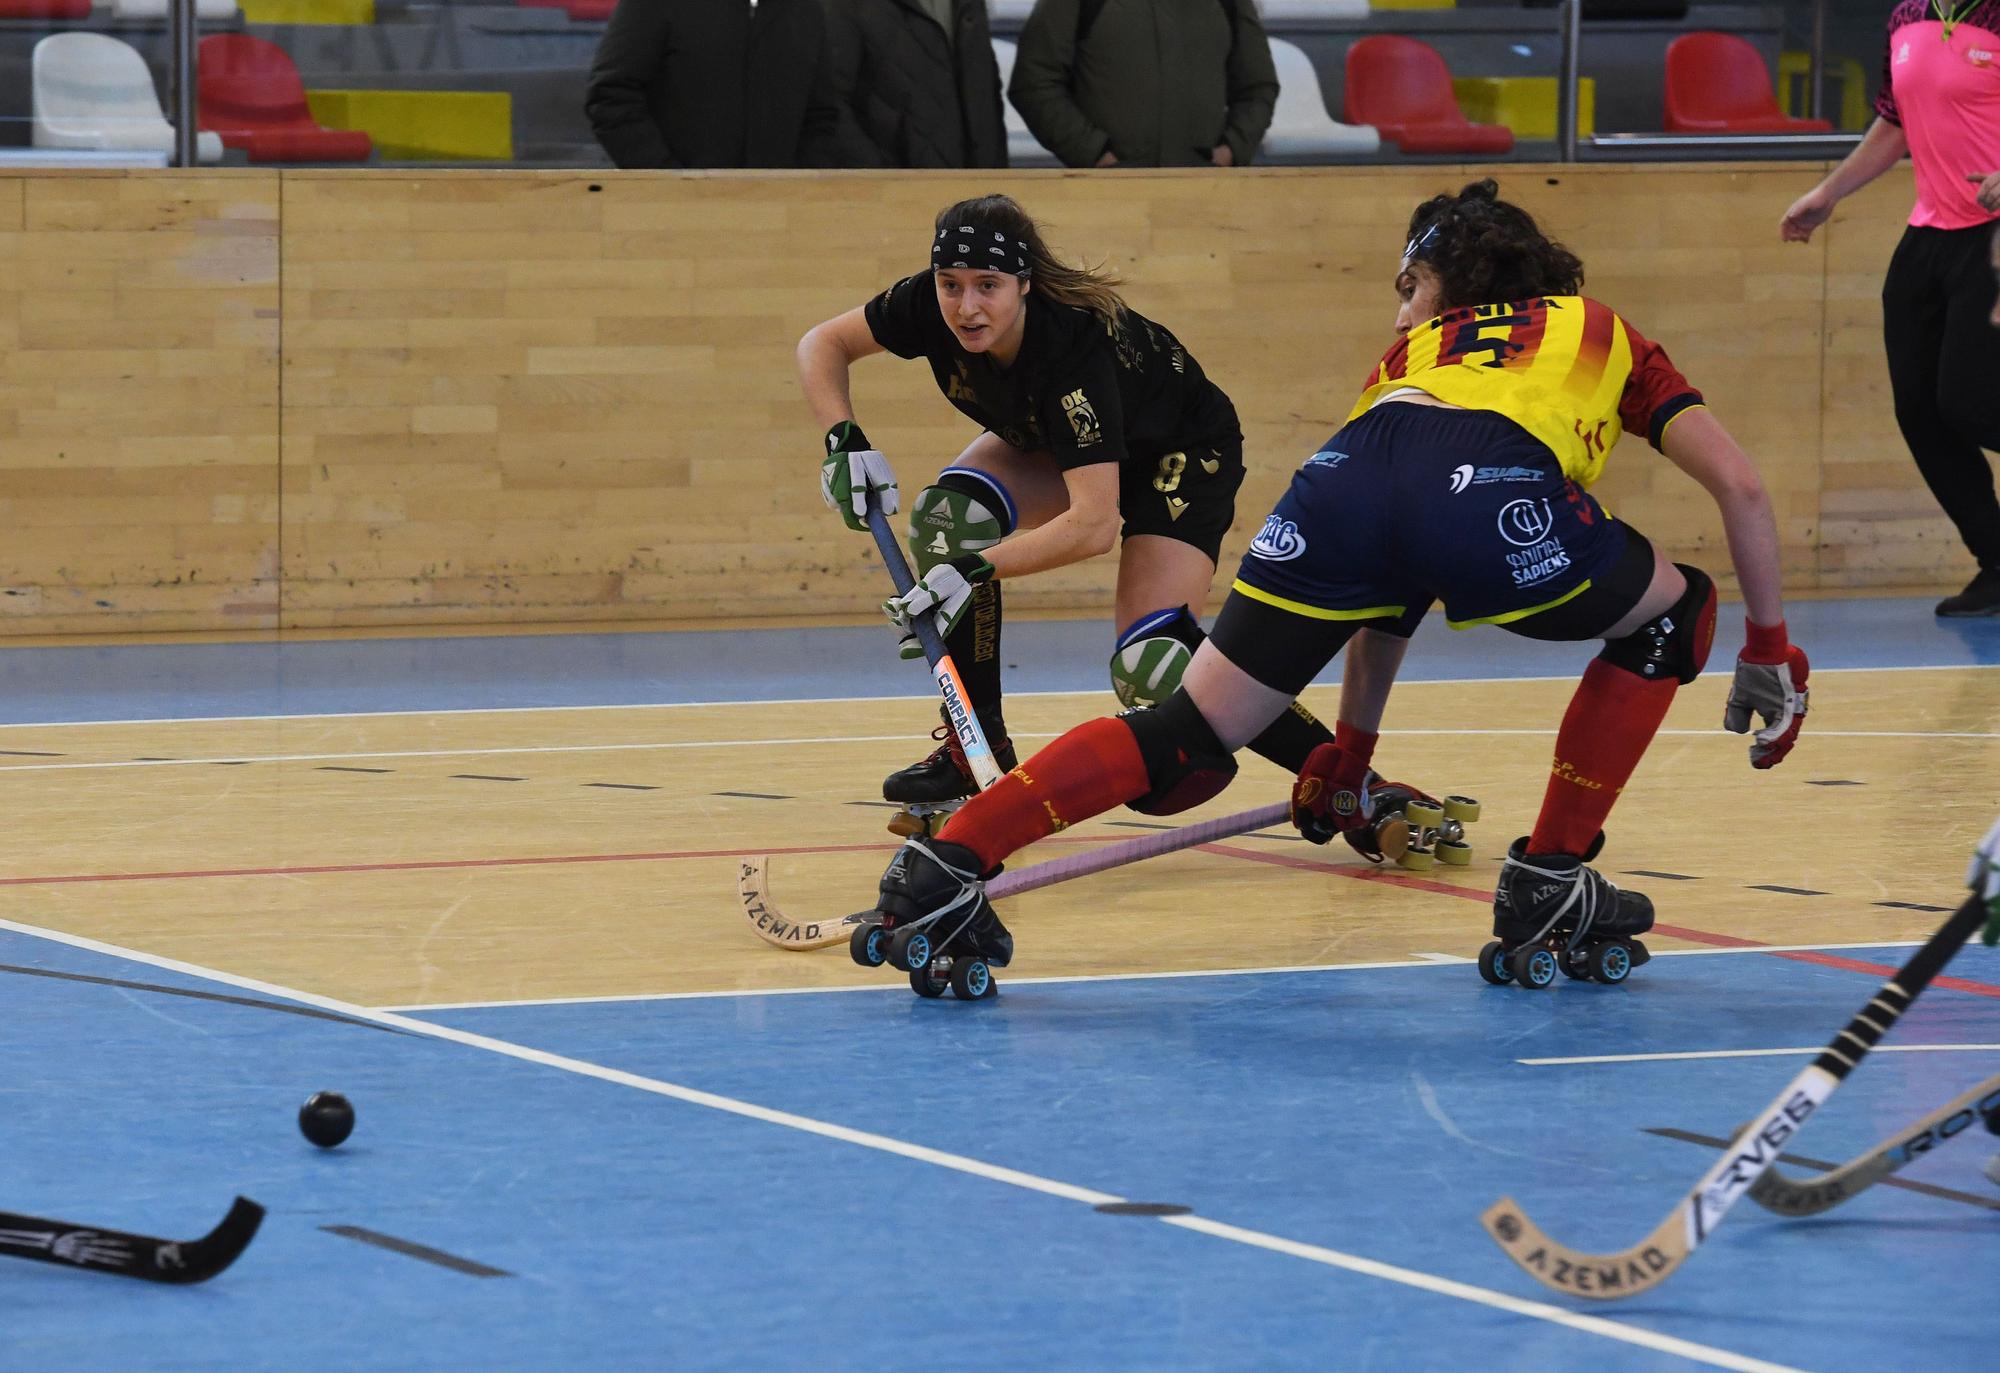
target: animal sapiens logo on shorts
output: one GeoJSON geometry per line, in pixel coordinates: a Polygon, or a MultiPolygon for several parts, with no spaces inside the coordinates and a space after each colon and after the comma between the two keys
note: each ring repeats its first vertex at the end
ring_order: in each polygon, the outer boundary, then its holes
{"type": "Polygon", "coordinates": [[[1449,489],[1454,494],[1461,493],[1468,488],[1472,481],[1474,473],[1474,467],[1470,464],[1461,464],[1453,469],[1449,479],[1449,489]]]}
{"type": "Polygon", "coordinates": [[[1248,550],[1251,555],[1267,561],[1283,561],[1295,559],[1305,552],[1306,542],[1299,533],[1295,522],[1274,514],[1268,517],[1262,529],[1248,550]]]}
{"type": "Polygon", "coordinates": [[[1547,538],[1553,525],[1553,519],[1547,498],[1539,500],[1524,498],[1511,501],[1501,508],[1497,520],[1498,530],[1509,542],[1522,547],[1531,546],[1547,538]]]}

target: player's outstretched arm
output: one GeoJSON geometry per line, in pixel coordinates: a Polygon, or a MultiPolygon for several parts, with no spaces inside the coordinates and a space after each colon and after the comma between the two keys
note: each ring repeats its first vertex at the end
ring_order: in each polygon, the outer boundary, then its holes
{"type": "Polygon", "coordinates": [[[1736,733],[1748,732],[1753,714],[1765,722],[1753,737],[1749,755],[1753,766],[1765,770],[1780,763],[1795,743],[1807,709],[1808,661],[1803,651],[1789,641],[1784,620],[1777,532],[1769,494],[1749,457],[1705,406],[1684,411],[1669,424],[1660,441],[1663,453],[1705,489],[1718,505],[1746,610],[1745,645],[1739,656],[1724,718],[1725,727],[1736,733]]]}
{"type": "Polygon", "coordinates": [[[1829,220],[1837,203],[1895,166],[1908,153],[1908,140],[1902,126],[1878,117],[1870,126],[1859,145],[1816,186],[1789,207],[1780,222],[1781,241],[1807,243],[1816,229],[1829,220]]]}

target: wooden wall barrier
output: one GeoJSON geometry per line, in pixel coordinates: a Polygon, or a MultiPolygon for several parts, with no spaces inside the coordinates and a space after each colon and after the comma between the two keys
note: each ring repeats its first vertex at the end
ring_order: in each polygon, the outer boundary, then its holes
{"type": "MultiPolygon", "coordinates": [[[[708,618],[867,611],[883,593],[868,541],[849,534],[817,501],[818,434],[796,392],[791,349],[802,330],[925,264],[931,215],[961,195],[1005,188],[1045,221],[1060,252],[1108,260],[1138,308],[1170,324],[1238,403],[1251,467],[1224,566],[1239,553],[1299,460],[1335,429],[1392,329],[1391,281],[1410,205],[1475,173],[1431,167],[1096,174],[879,175],[306,171],[27,173],[0,176],[0,509],[0,632],[708,618]]],[[[1790,584],[1796,588],[1956,583],[1967,561],[1904,453],[1890,413],[1875,296],[1911,194],[1903,172],[1854,197],[1810,247],[1779,244],[1776,219],[1822,166],[1506,167],[1502,183],[1587,260],[1590,287],[1665,346],[1758,460],[1775,494],[1790,584]]],[[[972,436],[920,365],[882,357],[856,368],[858,414],[912,490],[972,436]]],[[[1726,571],[1719,521],[1705,495],[1638,440],[1616,450],[1599,494],[1678,556],[1726,571]]],[[[1109,605],[1108,558],[1022,582],[1010,605],[1087,610],[1109,605]]]]}

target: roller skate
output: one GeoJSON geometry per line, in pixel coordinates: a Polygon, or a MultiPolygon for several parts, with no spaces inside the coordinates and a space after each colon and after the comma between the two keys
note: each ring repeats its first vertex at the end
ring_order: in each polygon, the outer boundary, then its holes
{"type": "Polygon", "coordinates": [[[1350,846],[1372,863],[1391,861],[1408,871],[1429,871],[1437,861],[1453,866],[1469,866],[1474,850],[1467,840],[1465,827],[1480,818],[1480,803],[1472,798],[1454,795],[1440,801],[1407,784],[1387,782],[1371,769],[1366,782],[1373,813],[1369,824],[1342,834],[1350,846]]]}
{"type": "Polygon", "coordinates": [[[850,954],[856,963],[871,968],[886,962],[908,973],[913,991],[926,998],[939,998],[948,987],[960,1000],[981,1000],[995,991],[992,969],[1010,963],[1014,942],[985,895],[984,880],[996,873],[980,874],[977,857],[966,847],[922,835],[908,838],[881,878],[877,907],[850,936],[850,954]]]}
{"type": "MultiPolygon", "coordinates": [[[[1486,981],[1499,986],[1513,981],[1529,989],[1547,988],[1559,970],[1570,977],[1614,984],[1623,982],[1632,969],[1650,960],[1650,953],[1636,936],[1653,928],[1653,903],[1642,894],[1619,889],[1574,854],[1526,854],[1526,836],[1511,844],[1496,889],[1494,905],[1494,940],[1481,949],[1477,969],[1486,981]]],[[[1589,857],[1602,845],[1601,833],[1589,857]]]]}
{"type": "MultiPolygon", "coordinates": [[[[888,821],[887,830],[901,837],[934,836],[949,815],[980,789],[955,734],[948,721],[932,731],[932,738],[942,742],[928,757],[887,777],[883,784],[883,798],[904,808],[888,821]]],[[[1001,772],[1011,771],[1018,761],[1010,740],[989,741],[1001,772]]]]}

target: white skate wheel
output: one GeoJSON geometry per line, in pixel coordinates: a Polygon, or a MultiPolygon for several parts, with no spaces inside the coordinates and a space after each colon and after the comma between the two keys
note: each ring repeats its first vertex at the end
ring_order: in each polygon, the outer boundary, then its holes
{"type": "Polygon", "coordinates": [[[1984,1172],[1986,1177],[1997,1185],[2000,1185],[2000,1155],[1995,1155],[1985,1166],[1984,1172]]]}

